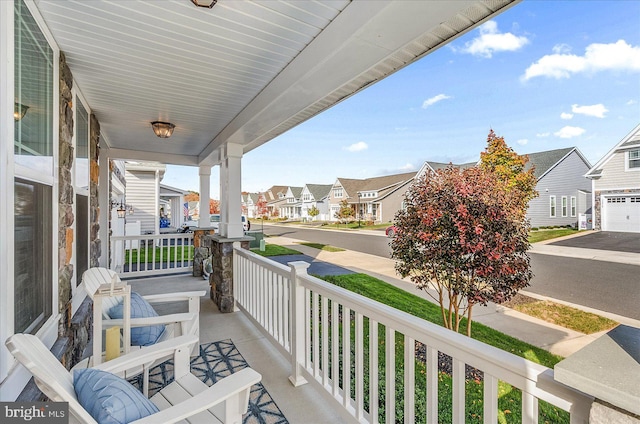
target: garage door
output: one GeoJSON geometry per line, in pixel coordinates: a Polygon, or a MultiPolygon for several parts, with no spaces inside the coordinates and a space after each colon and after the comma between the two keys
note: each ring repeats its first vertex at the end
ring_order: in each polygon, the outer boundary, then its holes
{"type": "Polygon", "coordinates": [[[633,232],[640,232],[640,196],[618,196],[614,197],[607,197],[604,205],[603,230],[608,231],[633,232]]]}

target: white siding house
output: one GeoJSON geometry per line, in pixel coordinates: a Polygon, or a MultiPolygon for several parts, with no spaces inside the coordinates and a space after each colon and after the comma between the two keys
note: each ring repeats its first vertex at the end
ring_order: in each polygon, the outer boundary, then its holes
{"type": "Polygon", "coordinates": [[[140,230],[142,234],[159,234],[160,202],[160,182],[163,178],[166,167],[165,165],[144,163],[127,163],[125,176],[126,180],[126,200],[127,204],[133,206],[134,213],[126,218],[128,222],[140,221],[140,230]]]}
{"type": "Polygon", "coordinates": [[[591,165],[576,147],[530,153],[528,166],[534,166],[537,180],[536,189],[540,195],[530,201],[527,216],[530,220],[532,227],[553,226],[564,226],[569,225],[577,227],[579,215],[591,215],[591,202],[590,197],[591,183],[585,176],[591,165]]]}
{"type": "Polygon", "coordinates": [[[587,176],[592,182],[594,213],[594,228],[605,231],[640,232],[640,125],[638,125],[599,161],[588,171],[587,176]]]}

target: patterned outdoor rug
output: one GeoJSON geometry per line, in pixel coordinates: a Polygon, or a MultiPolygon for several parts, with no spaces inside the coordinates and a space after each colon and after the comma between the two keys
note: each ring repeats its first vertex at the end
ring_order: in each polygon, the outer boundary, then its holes
{"type": "MultiPolygon", "coordinates": [[[[200,355],[191,359],[191,372],[209,386],[221,379],[237,371],[249,366],[230,339],[200,345],[200,355]]],[[[248,407],[248,411],[243,418],[243,424],[284,424],[288,422],[263,385],[259,383],[252,387],[248,407]]],[[[149,397],[173,381],[173,361],[169,360],[149,370],[149,397]]],[[[142,376],[138,376],[128,380],[140,389],[142,385],[142,376]]]]}

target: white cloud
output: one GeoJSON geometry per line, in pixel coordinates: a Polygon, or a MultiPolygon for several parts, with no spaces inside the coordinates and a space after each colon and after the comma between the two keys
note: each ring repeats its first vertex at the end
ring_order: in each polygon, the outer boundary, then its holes
{"type": "Polygon", "coordinates": [[[552,49],[552,51],[556,54],[566,54],[570,53],[571,49],[571,47],[569,45],[565,44],[556,44],[552,49]]]}
{"type": "Polygon", "coordinates": [[[368,145],[365,142],[361,141],[348,146],[343,148],[343,149],[348,151],[351,152],[357,152],[362,151],[368,149],[368,145]]]}
{"type": "Polygon", "coordinates": [[[639,102],[635,101],[637,100],[632,99],[628,101],[627,100],[626,105],[633,105],[639,102]]]}
{"type": "Polygon", "coordinates": [[[526,145],[528,143],[528,139],[520,139],[516,141],[517,144],[525,146],[523,145],[526,145]]]}
{"type": "Polygon", "coordinates": [[[604,118],[606,113],[608,110],[603,104],[599,104],[587,106],[580,106],[576,104],[572,104],[572,112],[578,114],[600,118],[604,118]]]}
{"type": "Polygon", "coordinates": [[[415,167],[413,164],[409,163],[408,163],[403,166],[399,167],[399,170],[404,171],[411,171],[415,169],[415,167]]]}
{"type": "Polygon", "coordinates": [[[595,43],[586,47],[584,56],[559,52],[564,50],[554,48],[554,54],[544,56],[528,67],[521,79],[525,81],[535,77],[542,76],[559,79],[568,78],[573,74],[584,72],[589,72],[593,73],[608,70],[636,72],[640,71],[640,46],[634,46],[627,44],[624,40],[620,40],[615,43],[605,44],[595,43]]]}
{"type": "Polygon", "coordinates": [[[574,115],[570,113],[566,113],[564,112],[560,114],[560,118],[564,120],[568,120],[572,119],[574,115]]]}
{"type": "Polygon", "coordinates": [[[518,50],[530,42],[525,36],[517,36],[511,33],[500,33],[496,22],[492,20],[480,26],[479,29],[480,35],[472,40],[466,43],[464,48],[459,49],[459,51],[486,58],[491,58],[493,53],[505,51],[514,51],[518,50]]]}
{"type": "Polygon", "coordinates": [[[559,138],[563,138],[567,139],[579,136],[583,134],[586,130],[582,128],[578,127],[568,126],[566,126],[553,134],[559,138]]]}
{"type": "Polygon", "coordinates": [[[538,133],[537,132],[536,137],[543,138],[549,137],[551,135],[550,132],[546,132],[542,133],[538,133]]]}
{"type": "Polygon", "coordinates": [[[452,98],[453,97],[443,94],[439,94],[437,95],[432,97],[424,101],[421,108],[425,109],[430,106],[440,101],[452,98]]]}

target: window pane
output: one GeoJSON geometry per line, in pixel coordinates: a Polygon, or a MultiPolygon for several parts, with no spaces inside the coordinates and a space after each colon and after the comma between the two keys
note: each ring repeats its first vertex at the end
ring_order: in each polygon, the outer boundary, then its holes
{"type": "Polygon", "coordinates": [[[76,275],[76,284],[79,285],[83,274],[88,268],[89,242],[89,230],[88,207],[88,196],[76,195],[76,247],[76,266],[77,270],[76,275]]]}
{"type": "Polygon", "coordinates": [[[89,183],[89,153],[88,149],[89,127],[89,120],[88,113],[78,98],[76,97],[75,105],[77,105],[76,122],[76,157],[75,168],[76,172],[75,181],[76,187],[88,189],[89,183]]]}
{"type": "Polygon", "coordinates": [[[52,242],[51,238],[52,230],[52,192],[51,187],[37,183],[16,179],[15,184],[15,203],[14,207],[15,221],[15,250],[14,255],[15,265],[14,276],[15,332],[35,333],[51,314],[52,293],[52,242]]]}
{"type": "Polygon", "coordinates": [[[15,5],[15,137],[14,145],[16,163],[42,172],[49,176],[53,174],[53,51],[24,3],[16,0],[15,5]]]}

